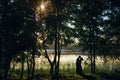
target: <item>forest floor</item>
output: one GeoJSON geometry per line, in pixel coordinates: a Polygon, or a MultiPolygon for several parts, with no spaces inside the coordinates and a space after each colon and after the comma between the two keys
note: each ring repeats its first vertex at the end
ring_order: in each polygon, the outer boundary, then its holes
{"type": "MultiPolygon", "coordinates": [[[[103,73],[99,74],[101,73],[97,74],[86,74],[81,76],[81,75],[66,73],[68,74],[63,73],[65,74],[58,75],[58,77],[54,76],[49,75],[51,74],[47,74],[43,73],[45,74],[40,73],[38,75],[37,73],[34,77],[34,80],[120,80],[120,74],[119,73],[115,74],[109,74],[103,73]]],[[[16,78],[14,74],[14,76],[12,75],[11,77],[9,76],[8,80],[19,80],[17,75],[16,78]]],[[[24,78],[21,80],[27,80],[26,77],[22,77],[24,78]]]]}

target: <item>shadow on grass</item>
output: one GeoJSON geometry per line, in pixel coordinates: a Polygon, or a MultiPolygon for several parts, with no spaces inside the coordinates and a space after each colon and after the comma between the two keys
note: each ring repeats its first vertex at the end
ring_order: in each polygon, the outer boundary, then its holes
{"type": "Polygon", "coordinates": [[[81,75],[71,74],[67,74],[70,76],[62,75],[64,76],[60,75],[54,75],[52,78],[52,80],[97,80],[96,77],[95,77],[91,75],[87,75],[83,74],[81,75]]]}
{"type": "Polygon", "coordinates": [[[81,75],[84,79],[91,80],[97,80],[95,76],[83,74],[81,75]]]}
{"type": "Polygon", "coordinates": [[[105,79],[108,80],[120,80],[120,73],[108,73],[102,72],[104,73],[98,73],[98,75],[99,75],[105,79]]]}
{"type": "Polygon", "coordinates": [[[110,74],[106,73],[108,74],[103,73],[101,74],[84,74],[80,75],[74,74],[61,74],[57,75],[53,74],[55,75],[45,74],[37,74],[34,79],[35,80],[120,80],[120,74],[110,74]]]}
{"type": "MultiPolygon", "coordinates": [[[[63,74],[65,75],[61,74],[57,75],[53,74],[55,75],[45,74],[37,74],[36,76],[35,74],[34,80],[86,80],[86,79],[82,79],[84,78],[80,76],[75,74],[63,74]]],[[[87,80],[88,80],[89,79],[87,79],[87,80]]]]}

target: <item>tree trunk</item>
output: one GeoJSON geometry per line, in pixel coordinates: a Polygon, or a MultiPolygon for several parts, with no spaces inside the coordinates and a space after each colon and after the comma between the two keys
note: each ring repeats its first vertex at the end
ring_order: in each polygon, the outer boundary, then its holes
{"type": "Polygon", "coordinates": [[[90,55],[91,67],[91,71],[93,74],[93,54],[91,49],[90,51],[90,55]]]}
{"type": "MultiPolygon", "coordinates": [[[[43,47],[45,51],[45,56],[47,59],[51,67],[50,69],[50,73],[53,74],[53,71],[54,65],[50,59],[47,52],[45,45],[45,43],[43,41],[43,47]]],[[[44,40],[44,38],[42,39],[44,40]]]]}
{"type": "Polygon", "coordinates": [[[4,79],[7,80],[8,74],[10,67],[11,58],[10,57],[6,57],[6,62],[4,63],[6,63],[4,68],[5,70],[4,79]]]}
{"type": "Polygon", "coordinates": [[[91,26],[90,29],[90,48],[91,60],[91,72],[94,73],[95,73],[95,68],[96,68],[95,64],[96,66],[95,59],[96,55],[95,57],[96,46],[96,42],[95,33],[94,26],[91,26]]]}
{"type": "Polygon", "coordinates": [[[54,59],[53,64],[55,64],[55,74],[56,76],[57,68],[57,62],[58,50],[57,52],[58,48],[57,42],[58,44],[58,41],[57,37],[58,39],[57,34],[57,29],[56,27],[55,34],[56,34],[55,37],[55,46],[54,47],[55,51],[55,55],[54,59]]]}
{"type": "Polygon", "coordinates": [[[60,58],[62,46],[62,40],[60,43],[61,37],[59,34],[59,31],[58,33],[58,59],[57,66],[57,70],[56,74],[59,74],[60,60],[60,58]]]}
{"type": "Polygon", "coordinates": [[[51,66],[50,70],[50,73],[53,74],[54,64],[53,63],[49,65],[51,66]]]}
{"type": "Polygon", "coordinates": [[[96,59],[95,51],[94,49],[93,54],[93,73],[97,72],[96,71],[96,62],[95,57],[96,59]]]}
{"type": "Polygon", "coordinates": [[[22,53],[21,58],[22,58],[21,61],[22,67],[21,71],[20,80],[22,80],[24,68],[24,53],[22,53]]]}
{"type": "Polygon", "coordinates": [[[30,59],[29,58],[29,54],[27,54],[27,70],[28,68],[27,73],[27,77],[28,75],[27,80],[31,80],[30,79],[31,67],[31,63],[33,63],[29,61],[30,59]]]}
{"type": "Polygon", "coordinates": [[[93,40],[92,42],[93,36],[93,31],[91,25],[90,28],[90,32],[89,36],[90,40],[89,44],[90,50],[90,55],[91,67],[91,71],[93,74],[93,40]]]}
{"type": "Polygon", "coordinates": [[[35,67],[35,52],[33,50],[32,57],[32,67],[31,76],[31,80],[33,80],[35,67]]]}

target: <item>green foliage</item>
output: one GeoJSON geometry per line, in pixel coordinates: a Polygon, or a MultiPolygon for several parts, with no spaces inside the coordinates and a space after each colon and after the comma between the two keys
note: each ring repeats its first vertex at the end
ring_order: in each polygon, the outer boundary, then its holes
{"type": "MultiPolygon", "coordinates": [[[[74,44],[75,40],[75,38],[78,38],[79,42],[78,46],[83,50],[86,51],[90,51],[94,59],[94,66],[95,64],[95,54],[105,55],[104,56],[106,59],[106,55],[110,55],[114,60],[114,58],[120,60],[120,8],[120,4],[119,6],[120,1],[116,0],[112,1],[112,0],[72,0],[68,1],[66,0],[62,1],[58,0],[49,0],[51,1],[48,6],[47,4],[47,9],[45,14],[44,15],[42,11],[38,17],[37,15],[38,21],[36,21],[36,9],[41,2],[34,0],[0,0],[0,68],[4,68],[6,70],[0,70],[0,72],[7,72],[9,69],[10,62],[16,55],[20,54],[25,51],[30,52],[35,52],[38,47],[41,53],[43,46],[43,45],[39,43],[35,43],[37,42],[37,32],[40,32],[41,36],[40,37],[42,41],[43,39],[44,49],[48,47],[48,46],[52,44],[56,45],[54,47],[56,52],[55,53],[60,55],[60,51],[62,48],[62,46],[66,46],[70,44],[74,44]]],[[[21,60],[21,56],[17,61],[20,62],[21,60]]],[[[66,66],[70,66],[69,64],[66,66]]],[[[69,71],[69,69],[65,71],[69,71]]]]}
{"type": "Polygon", "coordinates": [[[120,15],[119,17],[120,11],[120,6],[118,5],[120,2],[117,0],[114,1],[114,2],[110,0],[109,2],[108,0],[108,9],[106,9],[104,14],[102,15],[104,16],[108,16],[108,19],[103,21],[104,23],[103,22],[104,27],[103,30],[104,28],[104,33],[105,37],[103,38],[107,41],[106,42],[105,44],[109,46],[108,47],[109,55],[113,55],[112,56],[119,59],[120,53],[119,54],[119,49],[120,45],[119,47],[120,41],[120,37],[119,33],[120,35],[119,29],[120,31],[120,22],[119,24],[120,18],[119,19],[120,15]]]}
{"type": "Polygon", "coordinates": [[[36,12],[31,8],[33,7],[29,2],[22,0],[18,1],[20,0],[6,0],[8,1],[1,0],[0,5],[0,67],[6,71],[3,74],[5,73],[5,78],[7,78],[7,74],[9,69],[10,63],[10,62],[12,59],[14,57],[19,54],[19,53],[23,51],[28,50],[36,51],[36,33],[35,35],[36,27],[36,23],[35,16],[34,12],[36,12]],[[2,64],[3,63],[5,64],[2,64]]]}
{"type": "Polygon", "coordinates": [[[34,43],[35,37],[35,29],[36,31],[35,27],[36,27],[35,21],[35,17],[34,12],[30,7],[28,3],[23,1],[19,2],[20,1],[15,1],[17,2],[10,3],[10,1],[8,6],[6,2],[7,8],[4,3],[3,5],[2,5],[4,9],[3,9],[1,14],[5,14],[1,16],[1,29],[0,29],[1,31],[0,36],[2,37],[0,37],[2,41],[1,46],[1,53],[7,53],[8,55],[8,52],[14,55],[15,53],[16,55],[19,51],[29,49],[31,46],[32,48],[34,43]]]}

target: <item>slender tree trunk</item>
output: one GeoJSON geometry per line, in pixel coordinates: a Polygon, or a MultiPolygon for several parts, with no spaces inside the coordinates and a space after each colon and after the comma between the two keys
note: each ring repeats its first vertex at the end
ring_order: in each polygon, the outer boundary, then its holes
{"type": "Polygon", "coordinates": [[[11,58],[10,57],[6,57],[6,62],[4,63],[6,63],[4,68],[5,70],[4,79],[7,80],[8,74],[10,67],[11,58]]]}
{"type": "Polygon", "coordinates": [[[22,58],[21,62],[22,66],[20,78],[20,80],[22,80],[24,68],[24,53],[22,53],[21,58],[22,58]]]}
{"type": "Polygon", "coordinates": [[[50,70],[50,73],[53,74],[54,64],[53,63],[49,65],[51,66],[50,70]]]}
{"type": "Polygon", "coordinates": [[[61,36],[60,35],[58,31],[58,56],[57,69],[57,74],[59,74],[60,64],[60,58],[62,46],[61,36]]]}
{"type": "Polygon", "coordinates": [[[30,76],[31,71],[31,63],[33,62],[30,62],[30,58],[28,53],[27,56],[27,77],[28,75],[27,80],[31,80],[30,79],[31,74],[30,76]]]}
{"type": "MultiPolygon", "coordinates": [[[[45,51],[45,56],[47,59],[51,67],[50,69],[50,73],[53,74],[53,71],[54,65],[50,59],[47,52],[45,45],[45,43],[43,41],[43,47],[45,51]]],[[[44,38],[42,39],[44,40],[44,38]]]]}
{"type": "Polygon", "coordinates": [[[57,74],[59,74],[59,70],[60,64],[60,56],[61,52],[59,50],[58,55],[58,59],[57,70],[57,74]]]}
{"type": "Polygon", "coordinates": [[[91,71],[93,74],[93,54],[91,49],[90,51],[90,55],[91,67],[91,71]]]}
{"type": "Polygon", "coordinates": [[[95,33],[94,26],[91,26],[90,29],[90,48],[91,60],[91,72],[94,73],[95,73],[96,65],[95,61],[96,55],[95,56],[96,48],[96,42],[95,33]]]}
{"type": "Polygon", "coordinates": [[[95,57],[96,59],[95,51],[94,49],[93,54],[93,73],[97,72],[96,71],[96,62],[95,57]]]}
{"type": "Polygon", "coordinates": [[[35,67],[35,52],[33,50],[32,57],[32,67],[31,76],[31,80],[33,80],[35,67]]]}
{"type": "Polygon", "coordinates": [[[29,80],[30,76],[30,72],[28,59],[27,60],[27,80],[29,80]]]}
{"type": "Polygon", "coordinates": [[[95,31],[95,27],[94,25],[93,32],[93,73],[97,72],[96,71],[96,46],[97,40],[95,36],[96,32],[95,31]]]}
{"type": "Polygon", "coordinates": [[[56,76],[57,68],[57,62],[58,50],[57,52],[58,48],[57,42],[58,43],[57,37],[58,39],[57,34],[57,29],[56,27],[55,34],[56,34],[55,37],[55,46],[54,47],[55,51],[55,55],[54,59],[53,64],[55,64],[55,74],[56,76]]]}
{"type": "Polygon", "coordinates": [[[92,42],[93,36],[93,31],[91,25],[90,28],[90,35],[89,36],[90,40],[89,44],[90,50],[90,55],[91,67],[91,71],[93,74],[93,40],[92,42]]]}
{"type": "Polygon", "coordinates": [[[96,67],[96,63],[95,56],[96,58],[95,53],[93,50],[91,53],[91,72],[94,73],[95,73],[96,67]]]}

